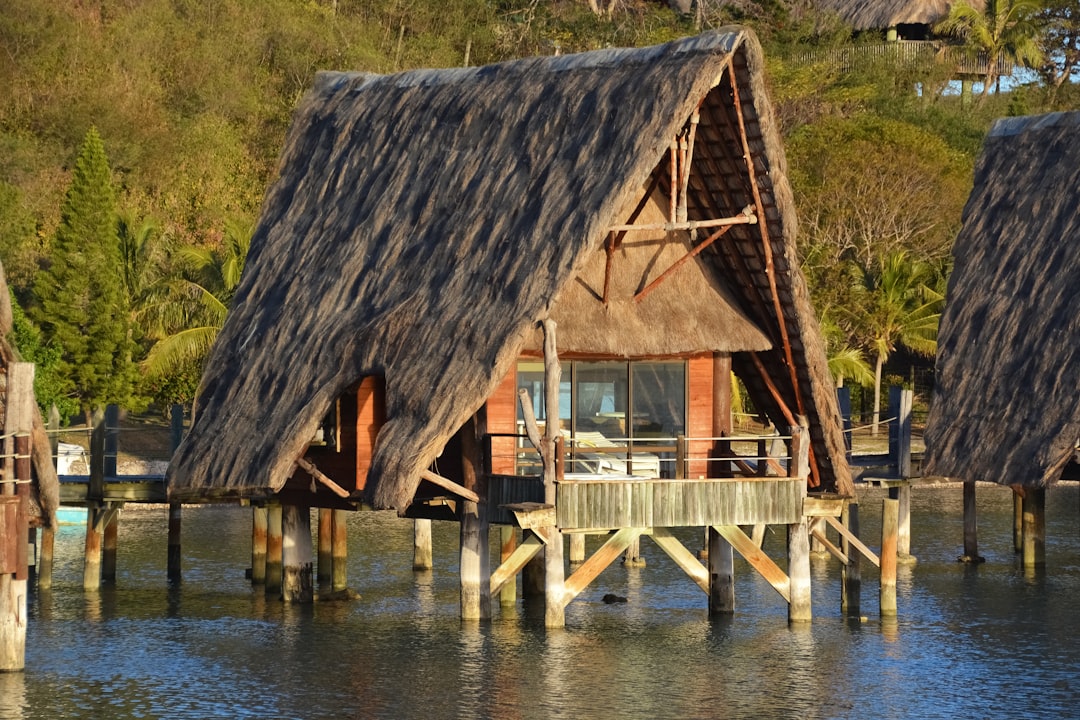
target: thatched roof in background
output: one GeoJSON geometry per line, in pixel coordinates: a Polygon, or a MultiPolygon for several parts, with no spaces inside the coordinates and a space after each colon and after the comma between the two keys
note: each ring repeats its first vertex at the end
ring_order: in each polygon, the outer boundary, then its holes
{"type": "MultiPolygon", "coordinates": [[[[54,526],[56,512],[59,507],[59,483],[48,437],[39,409],[35,404],[31,442],[31,459],[33,478],[30,496],[30,513],[31,525],[54,526]]],[[[9,293],[4,268],[0,265],[0,369],[2,388],[6,388],[6,373],[10,363],[21,360],[8,338],[13,326],[13,319],[9,293]]],[[[0,428],[3,428],[5,402],[0,401],[0,428]]]]}
{"type": "MultiPolygon", "coordinates": [[[[735,68],[766,225],[740,226],[695,261],[702,272],[728,276],[726,293],[748,336],[764,332],[773,348],[759,355],[787,406],[808,416],[823,485],[851,492],[832,387],[795,254],[792,204],[782,152],[763,87],[761,50],[752,35],[736,28],[649,48],[528,59],[480,68],[416,71],[387,76],[323,73],[296,115],[280,164],[280,178],[267,196],[233,308],[207,363],[190,432],[173,458],[168,475],[171,498],[182,500],[280,491],[335,396],[364,375],[385,375],[387,420],[379,434],[365,492],[376,507],[406,507],[420,477],[461,424],[477,410],[511,368],[535,326],[601,250],[611,224],[626,222],[625,210],[655,180],[665,188],[668,146],[703,99],[700,145],[712,144],[712,159],[690,196],[690,218],[734,215],[753,202],[727,70],[735,68]],[[793,367],[789,369],[779,344],[785,331],[791,338],[793,367]],[[777,307],[785,317],[784,333],[777,325],[777,307]]],[[[735,355],[759,406],[779,420],[783,414],[749,358],[735,355]]],[[[698,351],[721,350],[706,329],[698,351]]],[[[620,329],[599,329],[610,338],[620,329]]]]}
{"type": "MultiPolygon", "coordinates": [[[[932,25],[945,18],[954,4],[953,0],[903,0],[896,2],[889,0],[812,0],[812,5],[816,10],[833,12],[856,30],[883,30],[901,24],[925,24],[932,25]]],[[[969,4],[979,10],[983,7],[983,0],[970,0],[969,4]]]]}
{"type": "Polygon", "coordinates": [[[936,389],[926,431],[926,474],[1040,487],[1058,479],[1080,436],[1080,113],[1001,119],[991,129],[976,170],[975,185],[964,212],[964,223],[954,248],[955,263],[939,334],[936,389]]]}

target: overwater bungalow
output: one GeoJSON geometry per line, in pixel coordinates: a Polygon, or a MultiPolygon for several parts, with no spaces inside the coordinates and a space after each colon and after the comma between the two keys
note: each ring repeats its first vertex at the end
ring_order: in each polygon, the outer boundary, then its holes
{"type": "Polygon", "coordinates": [[[1019,544],[1026,566],[1043,562],[1045,488],[1058,481],[1069,464],[1076,462],[1080,425],[1080,283],[1077,279],[1080,257],[1080,113],[1058,113],[1041,116],[999,119],[992,127],[976,167],[974,187],[964,211],[963,226],[954,246],[954,264],[939,332],[936,386],[925,433],[926,452],[924,473],[965,480],[965,557],[975,560],[975,481],[993,482],[1014,488],[1023,532],[1019,544]]]}
{"type": "Polygon", "coordinates": [[[533,58],[484,67],[410,71],[391,75],[322,72],[294,117],[275,183],[266,198],[234,305],[206,365],[191,429],[167,471],[171,502],[242,499],[302,509],[293,521],[304,524],[308,507],[396,509],[401,515],[462,521],[463,614],[485,616],[488,598],[546,544],[549,624],[561,624],[562,606],[639,535],[649,535],[709,592],[709,573],[667,530],[674,527],[712,527],[712,563],[736,547],[770,577],[797,619],[809,619],[809,569],[802,559],[792,559],[790,580],[737,526],[769,523],[787,525],[801,554],[810,513],[837,515],[839,505],[813,499],[853,496],[833,386],[795,251],[796,224],[783,151],[764,86],[762,50],[751,32],[735,28],[643,49],[612,49],[567,56],[533,58]],[[781,458],[769,458],[761,438],[746,452],[731,439],[731,373],[741,378],[754,407],[787,441],[781,458]],[[584,574],[561,585],[563,534],[614,533],[584,574]],[[526,529],[525,541],[489,577],[486,559],[487,522],[526,529]],[[473,561],[479,580],[463,577],[473,561]]]}
{"type": "MultiPolygon", "coordinates": [[[[955,2],[951,0],[906,0],[899,2],[892,0],[813,0],[812,6],[819,11],[833,12],[857,31],[885,31],[888,40],[926,40],[931,37],[933,25],[946,18],[955,2]]],[[[970,6],[982,10],[983,0],[969,0],[970,6]]]]}

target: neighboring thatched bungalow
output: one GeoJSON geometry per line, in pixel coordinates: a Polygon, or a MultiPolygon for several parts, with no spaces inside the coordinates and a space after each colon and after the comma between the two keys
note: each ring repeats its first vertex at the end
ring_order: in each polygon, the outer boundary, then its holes
{"type": "MultiPolygon", "coordinates": [[[[266,199],[234,305],[206,366],[190,431],[167,472],[171,501],[282,497],[308,505],[353,507],[362,498],[376,508],[409,509],[429,468],[457,482],[462,476],[459,430],[484,407],[489,433],[518,433],[517,388],[529,389],[543,425],[535,365],[542,353],[538,321],[555,318],[563,370],[563,433],[598,440],[652,435],[706,437],[726,429],[730,368],[745,381],[755,407],[783,431],[805,416],[812,436],[810,487],[852,495],[832,383],[795,252],[795,220],[783,153],[763,84],[761,49],[752,34],[735,28],[645,49],[614,49],[568,56],[532,58],[487,67],[413,71],[390,75],[323,73],[295,116],[275,184],[266,199]],[[295,465],[305,455],[331,482],[317,482],[295,465]],[[629,223],[654,229],[623,232],[629,223]]],[[[490,462],[494,471],[514,472],[514,442],[496,438],[490,462]]],[[[693,457],[705,458],[712,443],[690,444],[693,457]]],[[[696,476],[708,472],[703,459],[691,465],[696,476]]],[[[649,457],[634,472],[660,466],[649,457]]]]}
{"type": "Polygon", "coordinates": [[[999,119],[990,132],[976,170],[974,188],[964,212],[964,223],[954,248],[955,262],[939,333],[936,388],[926,431],[925,474],[1014,486],[1026,501],[1042,502],[1043,490],[1061,477],[1064,467],[1075,458],[1080,431],[1080,134],[1080,113],[999,119]]]}
{"type": "MultiPolygon", "coordinates": [[[[821,11],[833,12],[857,31],[886,31],[890,40],[924,40],[929,38],[932,26],[947,17],[954,4],[953,0],[909,0],[898,2],[887,0],[814,0],[812,6],[821,11]]],[[[983,8],[983,0],[969,0],[969,4],[977,9],[983,8]]]]}
{"type": "Polygon", "coordinates": [[[955,263],[939,334],[936,389],[926,431],[926,473],[1038,489],[1055,482],[1073,457],[1080,434],[1080,209],[1080,113],[999,119],[992,128],[976,170],[975,185],[964,213],[964,223],[954,248],[955,263]]]}

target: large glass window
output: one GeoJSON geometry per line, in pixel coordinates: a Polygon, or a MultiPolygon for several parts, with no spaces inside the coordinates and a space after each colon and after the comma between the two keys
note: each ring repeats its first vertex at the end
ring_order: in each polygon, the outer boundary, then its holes
{"type": "MultiPolygon", "coordinates": [[[[686,431],[686,361],[598,362],[575,361],[562,363],[559,405],[560,430],[570,438],[573,460],[568,472],[643,474],[656,477],[669,475],[674,464],[663,462],[671,453],[674,437],[686,431]],[[648,439],[655,439],[651,450],[648,439]]],[[[548,418],[544,402],[544,380],[543,361],[523,360],[518,363],[517,388],[528,390],[539,426],[543,429],[548,418]]],[[[519,472],[533,472],[537,460],[524,444],[519,457],[519,472]]],[[[518,408],[519,432],[524,432],[523,418],[518,408]]]]}

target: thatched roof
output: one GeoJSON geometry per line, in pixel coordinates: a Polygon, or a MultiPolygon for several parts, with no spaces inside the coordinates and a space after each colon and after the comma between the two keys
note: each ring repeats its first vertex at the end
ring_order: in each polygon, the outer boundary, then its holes
{"type": "MultiPolygon", "coordinates": [[[[909,0],[898,2],[887,0],[813,0],[812,5],[816,10],[833,12],[856,30],[883,30],[901,24],[923,24],[932,25],[945,18],[954,4],[953,0],[909,0]]],[[[969,4],[980,10],[983,5],[982,0],[970,0],[969,4]]]]}
{"type": "MultiPolygon", "coordinates": [[[[33,481],[30,496],[30,518],[32,526],[54,526],[56,512],[59,507],[59,484],[48,436],[39,410],[35,404],[32,430],[31,445],[33,481]]],[[[2,398],[6,383],[7,369],[11,362],[22,361],[8,339],[13,327],[12,309],[4,270],[0,265],[0,376],[0,428],[3,428],[4,409],[6,405],[2,398]]]]}
{"type": "Polygon", "coordinates": [[[954,248],[955,263],[939,334],[936,389],[926,432],[926,473],[1012,485],[1043,486],[1059,478],[1080,436],[1080,177],[1080,113],[1001,119],[993,126],[976,169],[975,185],[964,212],[964,223],[954,248]]]}
{"type": "MultiPolygon", "coordinates": [[[[487,67],[413,71],[387,76],[322,73],[296,115],[281,161],[279,179],[268,194],[233,308],[207,363],[191,429],[168,470],[171,498],[185,500],[280,491],[335,396],[367,374],[385,376],[387,420],[379,433],[364,492],[375,507],[406,507],[426,469],[458,428],[482,405],[532,339],[536,322],[551,315],[567,324],[558,351],[612,351],[627,357],[673,352],[762,349],[759,356],[781,401],[777,402],[747,352],[734,355],[758,405],[784,426],[782,405],[809,418],[821,485],[851,491],[835,402],[794,248],[794,221],[784,159],[763,87],[761,49],[751,34],[735,28],[650,48],[526,59],[487,67]],[[667,189],[669,145],[700,104],[701,122],[688,218],[731,217],[755,201],[738,128],[741,109],[761,202],[759,225],[740,225],[694,260],[700,281],[674,279],[631,310],[615,301],[605,311],[596,291],[595,269],[612,225],[626,222],[628,209],[650,188],[667,189]],[[731,321],[730,338],[712,317],[672,320],[691,297],[676,291],[714,285],[715,311],[731,321]],[[572,332],[573,316],[588,312],[594,320],[594,333],[572,332]],[[636,344],[614,342],[631,322],[638,330],[636,344]],[[697,332],[692,342],[681,342],[665,323],[697,332]],[[729,67],[737,79],[740,109],[733,101],[729,67]],[[575,309],[574,292],[592,305],[592,310],[575,309]]],[[[617,258],[613,286],[628,265],[617,258]]]]}

